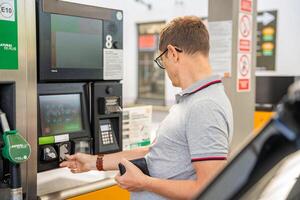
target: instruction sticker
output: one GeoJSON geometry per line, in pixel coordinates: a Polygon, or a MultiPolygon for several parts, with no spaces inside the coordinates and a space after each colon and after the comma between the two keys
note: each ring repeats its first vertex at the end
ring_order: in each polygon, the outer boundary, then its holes
{"type": "Polygon", "coordinates": [[[210,36],[211,49],[210,56],[210,61],[214,71],[222,76],[229,75],[231,75],[231,68],[232,62],[231,64],[232,50],[232,21],[218,21],[216,22],[209,22],[208,24],[208,28],[210,36]]]}
{"type": "Polygon", "coordinates": [[[64,135],[60,135],[54,136],[55,143],[64,142],[69,141],[69,134],[62,134],[64,135]]]}
{"type": "Polygon", "coordinates": [[[123,77],[123,50],[121,49],[103,49],[103,60],[104,64],[103,71],[103,79],[106,80],[121,80],[123,77]]]}

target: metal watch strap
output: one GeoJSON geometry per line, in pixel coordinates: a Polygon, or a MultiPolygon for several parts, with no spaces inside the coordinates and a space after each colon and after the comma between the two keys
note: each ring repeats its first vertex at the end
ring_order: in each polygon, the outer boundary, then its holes
{"type": "Polygon", "coordinates": [[[102,171],[103,171],[103,159],[104,155],[103,154],[99,154],[97,157],[96,166],[97,170],[102,171]]]}

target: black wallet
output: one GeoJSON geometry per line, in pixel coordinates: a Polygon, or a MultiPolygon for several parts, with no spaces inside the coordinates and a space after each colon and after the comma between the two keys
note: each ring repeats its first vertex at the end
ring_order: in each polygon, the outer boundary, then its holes
{"type": "MultiPolygon", "coordinates": [[[[146,175],[150,176],[147,165],[145,158],[139,158],[141,159],[130,160],[130,162],[131,162],[136,166],[146,175]]],[[[121,176],[126,172],[126,169],[124,165],[120,163],[118,164],[119,168],[119,169],[121,176]]]]}

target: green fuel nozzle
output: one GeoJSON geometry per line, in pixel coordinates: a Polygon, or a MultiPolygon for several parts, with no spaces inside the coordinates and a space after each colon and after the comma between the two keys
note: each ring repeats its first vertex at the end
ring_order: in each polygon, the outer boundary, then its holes
{"type": "Polygon", "coordinates": [[[31,153],[31,149],[29,143],[21,136],[17,130],[10,130],[12,131],[8,131],[4,132],[3,136],[4,146],[2,152],[3,157],[7,159],[11,162],[17,164],[21,163],[29,159],[29,157],[31,153]]]}
{"type": "Polygon", "coordinates": [[[31,149],[29,144],[20,133],[16,130],[10,130],[5,113],[3,113],[0,109],[0,122],[2,126],[3,132],[3,138],[4,146],[2,150],[2,154],[4,158],[8,159],[11,162],[15,164],[19,164],[29,159],[29,157],[31,153],[31,149]]]}

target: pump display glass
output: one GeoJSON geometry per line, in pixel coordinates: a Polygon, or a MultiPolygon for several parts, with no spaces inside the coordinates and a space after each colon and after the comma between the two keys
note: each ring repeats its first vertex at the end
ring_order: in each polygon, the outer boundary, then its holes
{"type": "Polygon", "coordinates": [[[102,63],[101,58],[99,55],[102,54],[102,48],[101,44],[102,40],[101,33],[102,35],[102,21],[100,20],[79,17],[63,15],[51,14],[51,69],[64,68],[77,68],[96,69],[100,67],[102,63]]]}
{"type": "Polygon", "coordinates": [[[41,127],[43,135],[53,135],[65,133],[69,133],[81,131],[83,130],[82,115],[81,103],[80,98],[80,94],[65,94],[63,95],[45,95],[39,96],[40,107],[41,127]]]}

